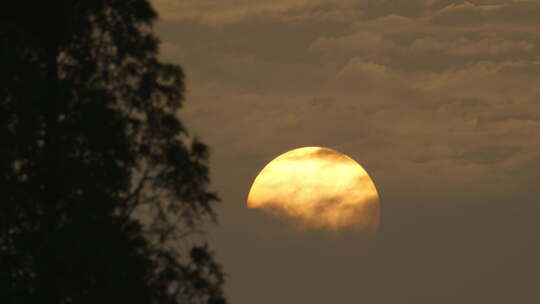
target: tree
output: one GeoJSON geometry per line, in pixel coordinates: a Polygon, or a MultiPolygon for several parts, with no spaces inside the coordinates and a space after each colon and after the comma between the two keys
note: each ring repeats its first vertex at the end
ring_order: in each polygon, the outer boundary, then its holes
{"type": "Polygon", "coordinates": [[[184,78],[180,67],[157,60],[159,42],[151,27],[157,16],[147,0],[51,0],[47,1],[6,1],[0,6],[0,177],[0,293],[3,303],[204,303],[226,303],[222,293],[223,273],[206,246],[193,237],[202,222],[215,217],[212,206],[219,198],[208,189],[208,149],[203,143],[191,137],[176,115],[183,102],[184,78]]]}

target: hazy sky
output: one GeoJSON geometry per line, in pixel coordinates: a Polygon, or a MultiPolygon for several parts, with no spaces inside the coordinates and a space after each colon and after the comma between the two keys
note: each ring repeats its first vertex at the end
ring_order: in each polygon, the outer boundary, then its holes
{"type": "Polygon", "coordinates": [[[211,241],[229,276],[225,290],[232,304],[313,303],[449,303],[540,303],[540,184],[540,0],[481,0],[473,1],[425,0],[151,0],[162,17],[155,30],[162,41],[162,57],[182,65],[186,74],[187,100],[180,115],[192,132],[212,147],[212,184],[224,201],[218,208],[221,224],[211,229],[211,241]],[[337,234],[323,231],[298,230],[287,222],[246,208],[246,197],[253,179],[266,163],[283,152],[303,146],[325,146],[346,154],[360,163],[372,177],[381,197],[381,229],[376,239],[368,240],[353,232],[337,234]]]}

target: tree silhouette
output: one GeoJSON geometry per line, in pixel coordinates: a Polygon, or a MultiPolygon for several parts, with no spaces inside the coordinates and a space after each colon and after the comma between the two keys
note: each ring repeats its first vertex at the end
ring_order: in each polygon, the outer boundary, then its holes
{"type": "Polygon", "coordinates": [[[214,218],[212,206],[218,197],[208,190],[207,147],[191,137],[176,116],[183,100],[184,82],[181,67],[157,60],[158,41],[150,28],[157,15],[147,0],[51,0],[47,1],[4,1],[0,8],[0,194],[0,303],[226,303],[222,293],[223,274],[206,246],[197,241],[196,231],[204,220],[214,218]]]}

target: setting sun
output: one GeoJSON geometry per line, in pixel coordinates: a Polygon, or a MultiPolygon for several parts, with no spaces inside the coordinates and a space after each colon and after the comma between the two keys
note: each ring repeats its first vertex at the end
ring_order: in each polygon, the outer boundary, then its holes
{"type": "Polygon", "coordinates": [[[357,163],[345,155],[330,149],[317,147],[305,147],[290,151],[279,156],[266,165],[256,178],[248,195],[248,208],[260,208],[275,215],[285,216],[296,220],[301,226],[334,230],[350,228],[373,232],[377,231],[379,224],[379,198],[374,184],[365,170],[357,163]]]}

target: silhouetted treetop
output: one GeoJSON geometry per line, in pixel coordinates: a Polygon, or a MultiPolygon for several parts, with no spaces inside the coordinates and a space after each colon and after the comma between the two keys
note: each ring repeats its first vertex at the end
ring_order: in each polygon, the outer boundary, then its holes
{"type": "Polygon", "coordinates": [[[7,296],[7,303],[89,303],[118,301],[136,303],[225,303],[222,293],[223,274],[206,246],[197,242],[195,233],[204,220],[214,218],[212,204],[219,199],[208,188],[208,150],[202,142],[192,139],[177,116],[184,97],[184,74],[179,66],[163,62],[157,58],[159,42],[151,30],[157,15],[147,0],[9,1],[0,5],[0,188],[2,195],[0,206],[0,293],[7,296]]]}

